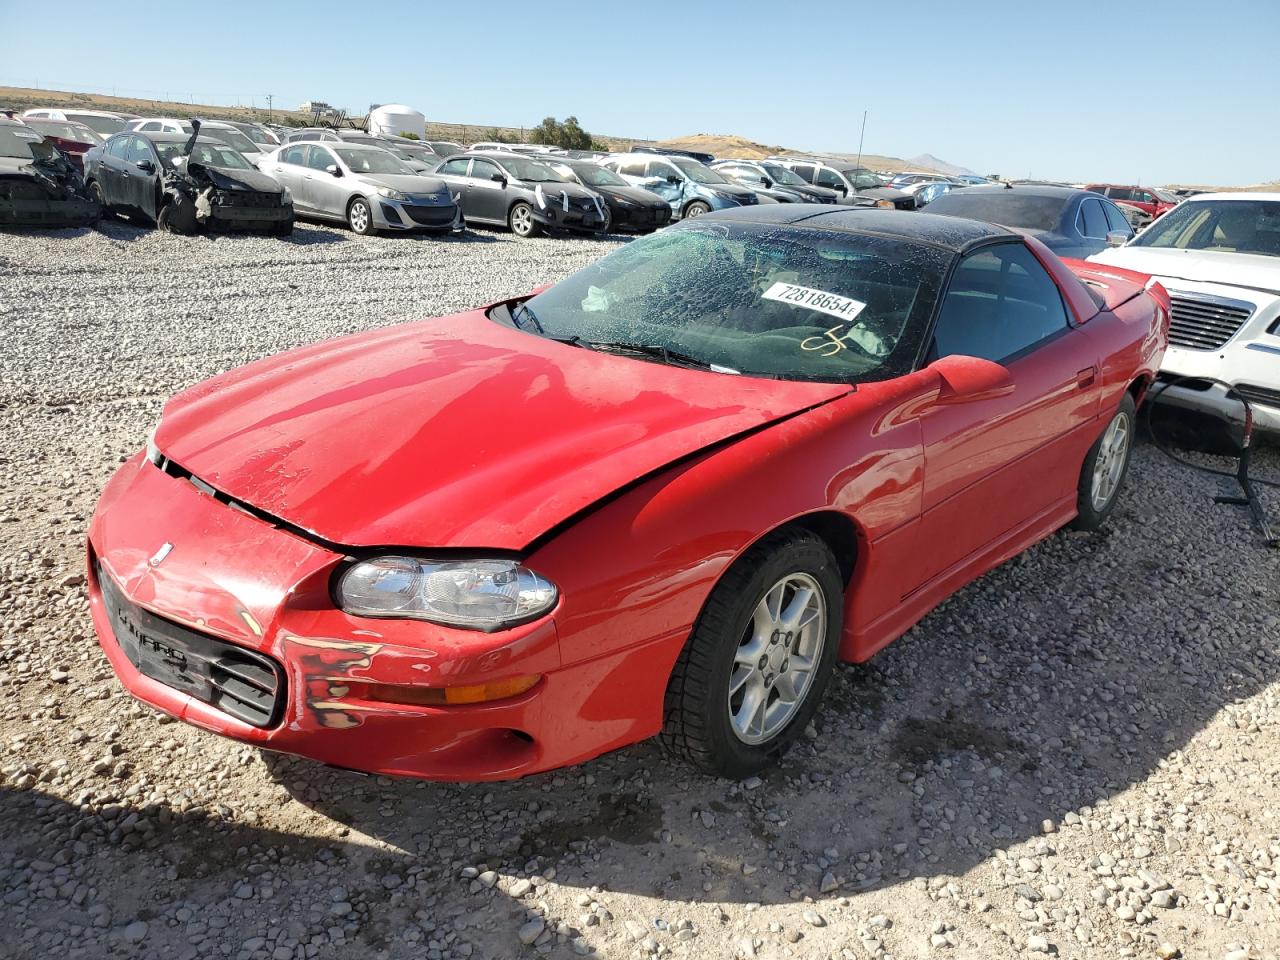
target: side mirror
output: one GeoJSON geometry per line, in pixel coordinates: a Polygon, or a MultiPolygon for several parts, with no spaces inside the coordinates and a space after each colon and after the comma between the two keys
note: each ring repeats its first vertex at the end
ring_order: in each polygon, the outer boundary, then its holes
{"type": "Polygon", "coordinates": [[[1001,365],[989,360],[963,355],[950,355],[933,362],[928,367],[940,376],[940,389],[935,405],[955,405],[1005,396],[1014,392],[1015,386],[1009,371],[1001,365]]]}
{"type": "Polygon", "coordinates": [[[154,173],[156,169],[155,165],[149,160],[144,159],[136,164],[137,169],[149,174],[154,173]]]}
{"type": "Polygon", "coordinates": [[[848,190],[844,184],[835,184],[832,188],[841,194],[846,195],[848,194],[848,190]]]}
{"type": "Polygon", "coordinates": [[[342,170],[335,164],[330,164],[325,167],[325,171],[334,177],[342,177],[342,170]]]}
{"type": "Polygon", "coordinates": [[[1108,247],[1118,247],[1122,246],[1128,241],[1129,237],[1127,233],[1120,231],[1111,231],[1106,234],[1106,243],[1108,247]]]}
{"type": "Polygon", "coordinates": [[[767,177],[761,177],[760,180],[761,185],[765,188],[771,188],[773,185],[772,181],[767,177]]]}
{"type": "Polygon", "coordinates": [[[673,174],[671,174],[666,177],[666,182],[670,184],[676,185],[681,183],[681,178],[673,174]]]}
{"type": "Polygon", "coordinates": [[[491,181],[500,183],[501,185],[505,187],[508,181],[505,175],[501,173],[495,173],[490,176],[491,181]]]}

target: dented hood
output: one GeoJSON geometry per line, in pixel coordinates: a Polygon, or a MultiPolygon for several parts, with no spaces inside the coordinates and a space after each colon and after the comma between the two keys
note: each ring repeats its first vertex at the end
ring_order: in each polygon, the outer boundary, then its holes
{"type": "Polygon", "coordinates": [[[274,179],[259,171],[228,168],[190,162],[188,164],[189,171],[202,170],[207,174],[214,187],[221,190],[236,191],[246,191],[266,193],[281,193],[281,187],[274,179]]]}
{"type": "Polygon", "coordinates": [[[569,346],[498,324],[477,311],[344,338],[265,359],[195,386],[169,402],[156,438],[162,453],[218,490],[332,542],[352,546],[483,547],[517,550],[604,496],[691,453],[849,392],[849,386],[764,380],[681,368],[569,346]]]}

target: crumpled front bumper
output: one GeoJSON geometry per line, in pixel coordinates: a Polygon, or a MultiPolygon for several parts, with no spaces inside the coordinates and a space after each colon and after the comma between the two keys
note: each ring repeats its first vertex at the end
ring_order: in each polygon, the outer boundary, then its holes
{"type": "Polygon", "coordinates": [[[64,199],[55,198],[39,183],[28,177],[0,177],[0,225],[28,225],[54,227],[91,225],[101,219],[102,207],[97,201],[72,197],[64,199]]]}
{"type": "Polygon", "coordinates": [[[88,550],[89,597],[98,639],[119,679],[134,697],[179,719],[227,737],[350,769],[444,780],[505,779],[577,762],[640,737],[638,723],[614,716],[597,717],[590,697],[604,677],[626,673],[621,659],[605,655],[569,669],[562,668],[556,624],[551,616],[492,634],[451,629],[417,621],[357,619],[334,607],[329,591],[330,576],[343,555],[219,501],[184,478],[168,474],[137,455],[121,467],[106,487],[90,526],[88,550]],[[279,721],[267,728],[257,727],[141,671],[127,656],[105,605],[100,575],[110,577],[125,602],[187,630],[265,655],[281,666],[279,721]],[[528,692],[508,699],[471,705],[424,706],[390,702],[370,694],[372,684],[408,688],[460,686],[535,674],[543,678],[528,692]]]}

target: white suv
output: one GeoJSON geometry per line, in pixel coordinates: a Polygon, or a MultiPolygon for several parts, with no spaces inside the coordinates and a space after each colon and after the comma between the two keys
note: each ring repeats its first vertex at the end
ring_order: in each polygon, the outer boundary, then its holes
{"type": "Polygon", "coordinates": [[[1220,193],[1196,195],[1162,216],[1125,246],[1101,251],[1089,260],[1153,275],[1169,292],[1172,302],[1170,344],[1161,368],[1161,379],[1177,380],[1162,393],[1165,399],[1180,406],[1215,413],[1227,419],[1240,420],[1242,408],[1216,380],[1232,384],[1252,405],[1257,427],[1280,433],[1280,193],[1220,193]]]}
{"type": "Polygon", "coordinates": [[[27,110],[22,114],[23,118],[43,119],[66,122],[78,122],[84,124],[103,136],[107,137],[124,130],[128,121],[135,119],[137,115],[106,111],[67,109],[35,108],[27,110]]]}

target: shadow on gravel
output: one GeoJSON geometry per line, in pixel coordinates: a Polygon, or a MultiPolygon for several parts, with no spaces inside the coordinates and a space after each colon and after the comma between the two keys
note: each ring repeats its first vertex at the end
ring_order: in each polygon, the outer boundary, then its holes
{"type": "MultiPolygon", "coordinates": [[[[300,803],[413,854],[426,836],[449,838],[432,854],[507,873],[556,867],[556,883],[681,899],[778,902],[809,895],[818,900],[925,878],[962,875],[1003,848],[1041,835],[1043,822],[1102,803],[1143,781],[1222,711],[1280,679],[1273,579],[1258,576],[1278,559],[1257,541],[1245,516],[1210,503],[1217,481],[1154,468],[1161,455],[1149,443],[1137,447],[1129,488],[1108,529],[1096,535],[1063,531],[966,588],[868,664],[840,668],[821,714],[817,739],[806,739],[761,783],[744,786],[710,778],[667,760],[650,742],[573,769],[507,784],[428,785],[378,778],[361,780],[292,758],[269,757],[268,769],[300,803]],[[1213,563],[1200,563],[1202,548],[1210,549],[1213,563]]],[[[1280,450],[1261,454],[1258,470],[1280,475],[1280,450]]]]}

